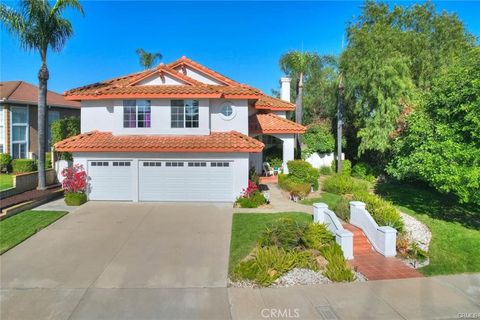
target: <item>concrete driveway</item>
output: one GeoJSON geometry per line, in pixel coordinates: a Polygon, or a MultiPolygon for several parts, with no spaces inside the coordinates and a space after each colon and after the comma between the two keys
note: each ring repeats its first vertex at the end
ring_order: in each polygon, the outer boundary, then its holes
{"type": "Polygon", "coordinates": [[[1,319],[186,319],[190,318],[219,319],[231,318],[226,288],[232,209],[229,204],[180,204],[91,202],[79,208],[0,257],[1,269],[1,319]]]}

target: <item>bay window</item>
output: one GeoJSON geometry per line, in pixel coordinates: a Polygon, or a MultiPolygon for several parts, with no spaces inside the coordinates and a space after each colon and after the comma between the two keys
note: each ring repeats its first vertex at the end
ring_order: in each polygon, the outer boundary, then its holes
{"type": "Polygon", "coordinates": [[[151,128],[151,100],[123,100],[123,128],[151,128]]]}
{"type": "Polygon", "coordinates": [[[12,135],[11,140],[12,149],[11,154],[13,159],[27,158],[28,154],[28,107],[11,106],[11,131],[12,135]]]}

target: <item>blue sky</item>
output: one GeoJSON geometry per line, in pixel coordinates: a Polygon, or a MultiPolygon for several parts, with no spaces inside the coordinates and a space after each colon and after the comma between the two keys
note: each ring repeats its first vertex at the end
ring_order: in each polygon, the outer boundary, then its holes
{"type": "MultiPolygon", "coordinates": [[[[278,79],[283,75],[278,67],[278,60],[281,54],[289,50],[309,50],[324,54],[337,54],[341,52],[342,40],[346,24],[358,13],[363,2],[201,2],[161,2],[157,1],[139,2],[88,1],[83,3],[86,15],[82,17],[76,13],[67,13],[74,25],[75,33],[61,53],[50,53],[48,60],[50,72],[49,88],[58,92],[140,70],[135,50],[141,47],[148,51],[162,52],[166,63],[184,55],[236,80],[259,88],[267,93],[278,86],[278,79]]],[[[24,80],[35,83],[40,62],[37,54],[20,51],[17,42],[2,28],[0,42],[0,80],[24,80]]],[[[472,34],[480,37],[480,2],[452,2],[435,2],[437,9],[457,13],[472,34]]]]}

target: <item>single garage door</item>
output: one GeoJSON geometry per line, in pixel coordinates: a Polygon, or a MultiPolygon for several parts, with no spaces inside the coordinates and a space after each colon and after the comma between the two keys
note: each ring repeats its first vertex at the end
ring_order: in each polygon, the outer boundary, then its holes
{"type": "Polygon", "coordinates": [[[212,201],[229,202],[233,201],[232,197],[233,183],[233,162],[229,161],[221,161],[197,160],[193,161],[177,160],[158,160],[154,161],[150,160],[146,161],[139,161],[139,201],[212,201]]]}
{"type": "Polygon", "coordinates": [[[131,161],[115,160],[97,160],[88,162],[88,174],[90,178],[90,189],[89,200],[133,200],[133,173],[131,161]]]}

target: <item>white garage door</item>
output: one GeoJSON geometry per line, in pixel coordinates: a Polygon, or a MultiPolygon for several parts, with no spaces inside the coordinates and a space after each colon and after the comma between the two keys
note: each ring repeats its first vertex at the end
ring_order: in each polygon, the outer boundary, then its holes
{"type": "Polygon", "coordinates": [[[90,178],[90,189],[89,200],[133,200],[133,173],[131,161],[113,160],[97,160],[88,162],[88,174],[90,178]]]}
{"type": "Polygon", "coordinates": [[[139,161],[139,201],[232,201],[233,188],[232,167],[233,162],[227,161],[210,161],[160,160],[139,161]]]}

